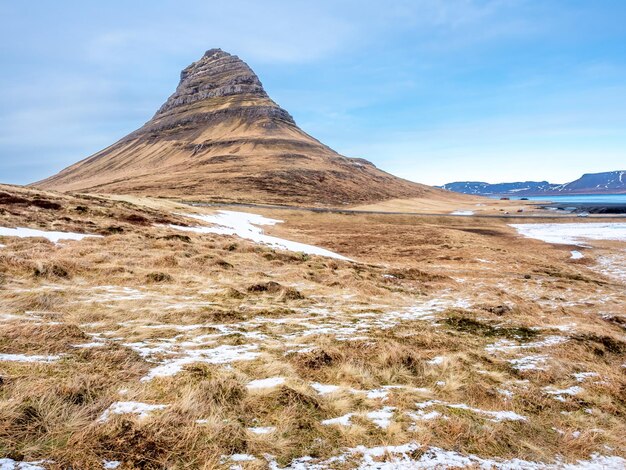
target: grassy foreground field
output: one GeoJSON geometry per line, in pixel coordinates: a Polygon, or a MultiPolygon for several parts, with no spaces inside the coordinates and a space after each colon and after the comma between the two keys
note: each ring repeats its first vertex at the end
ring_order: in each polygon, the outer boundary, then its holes
{"type": "Polygon", "coordinates": [[[271,235],[323,247],[354,260],[348,261],[277,250],[232,236],[196,233],[169,227],[201,225],[184,213],[213,211],[156,200],[130,202],[90,196],[69,196],[0,185],[0,226],[100,235],[75,241],[0,236],[0,439],[0,468],[96,469],[241,468],[536,468],[574,464],[581,468],[623,468],[626,455],[626,285],[618,264],[624,257],[624,243],[603,241],[587,249],[521,238],[506,220],[386,215],[351,215],[262,210],[253,211],[286,222],[263,229],[271,235]],[[585,257],[573,260],[571,250],[581,251],[585,257]]]}

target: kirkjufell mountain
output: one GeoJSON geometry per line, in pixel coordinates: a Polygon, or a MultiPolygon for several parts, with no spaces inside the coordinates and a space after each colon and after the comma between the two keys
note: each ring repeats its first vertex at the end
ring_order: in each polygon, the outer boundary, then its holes
{"type": "Polygon", "coordinates": [[[100,193],[118,193],[187,198],[185,199],[277,203],[344,204],[366,203],[395,198],[427,197],[450,198],[450,193],[401,179],[380,170],[364,159],[344,157],[301,130],[290,114],[275,103],[267,94],[257,76],[247,64],[237,57],[218,49],[211,49],[199,60],[183,70],[177,89],[144,126],[99,152],[34,185],[46,189],[100,193]]]}

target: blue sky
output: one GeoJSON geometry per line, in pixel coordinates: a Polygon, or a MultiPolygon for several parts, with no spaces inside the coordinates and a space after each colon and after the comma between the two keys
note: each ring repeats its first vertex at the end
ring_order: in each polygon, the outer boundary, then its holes
{"type": "Polygon", "coordinates": [[[232,0],[228,1],[94,1],[23,2],[0,0],[0,182],[26,183],[41,179],[107,146],[146,122],[176,87],[180,70],[214,46],[240,56],[256,71],[272,98],[291,113],[303,129],[346,156],[365,157],[385,170],[419,182],[437,185],[456,180],[511,181],[530,179],[567,182],[584,173],[626,169],[626,3],[622,0],[507,0],[271,1],[232,0]]]}

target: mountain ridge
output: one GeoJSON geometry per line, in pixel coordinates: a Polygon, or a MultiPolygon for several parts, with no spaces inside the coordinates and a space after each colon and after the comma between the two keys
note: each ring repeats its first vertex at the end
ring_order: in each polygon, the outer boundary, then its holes
{"type": "Polygon", "coordinates": [[[221,201],[330,205],[344,205],[374,202],[397,198],[432,197],[450,197],[438,189],[401,179],[383,171],[367,160],[342,156],[299,128],[290,114],[271,99],[264,89],[259,78],[243,60],[220,49],[210,49],[201,58],[183,70],[176,90],[144,125],[103,150],[32,186],[47,189],[88,192],[142,194],[221,201]]]}
{"type": "Polygon", "coordinates": [[[576,180],[563,184],[553,184],[546,181],[531,181],[489,184],[485,182],[469,181],[463,181],[448,183],[439,187],[449,191],[479,196],[505,196],[509,195],[522,196],[581,194],[626,194],[626,169],[608,172],[592,173],[586,173],[576,180]]]}

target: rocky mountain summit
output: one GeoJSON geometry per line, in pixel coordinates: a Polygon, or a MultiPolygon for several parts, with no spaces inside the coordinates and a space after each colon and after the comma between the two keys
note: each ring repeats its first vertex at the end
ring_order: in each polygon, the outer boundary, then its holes
{"type": "MultiPolygon", "coordinates": [[[[270,100],[259,79],[246,63],[239,59],[218,49],[211,49],[198,61],[185,68],[181,73],[180,83],[175,92],[159,109],[150,123],[141,129],[150,131],[174,128],[179,125],[190,125],[190,119],[181,119],[181,114],[193,108],[196,103],[229,97],[244,97],[268,102],[250,106],[230,106],[225,108],[217,115],[222,119],[226,116],[262,120],[262,125],[270,125],[280,120],[295,127],[295,122],[289,113],[270,100]]],[[[216,113],[213,109],[194,113],[192,122],[197,123],[210,122],[216,113]]]]}
{"type": "Polygon", "coordinates": [[[181,197],[186,199],[231,202],[263,202],[267,203],[337,205],[373,202],[396,198],[427,197],[449,197],[445,192],[401,179],[380,170],[367,160],[344,157],[301,130],[290,114],[275,103],[267,94],[257,76],[247,64],[237,57],[219,49],[210,49],[198,60],[183,70],[177,89],[146,124],[109,147],[45,180],[34,184],[39,187],[67,191],[138,194],[181,197]]]}

